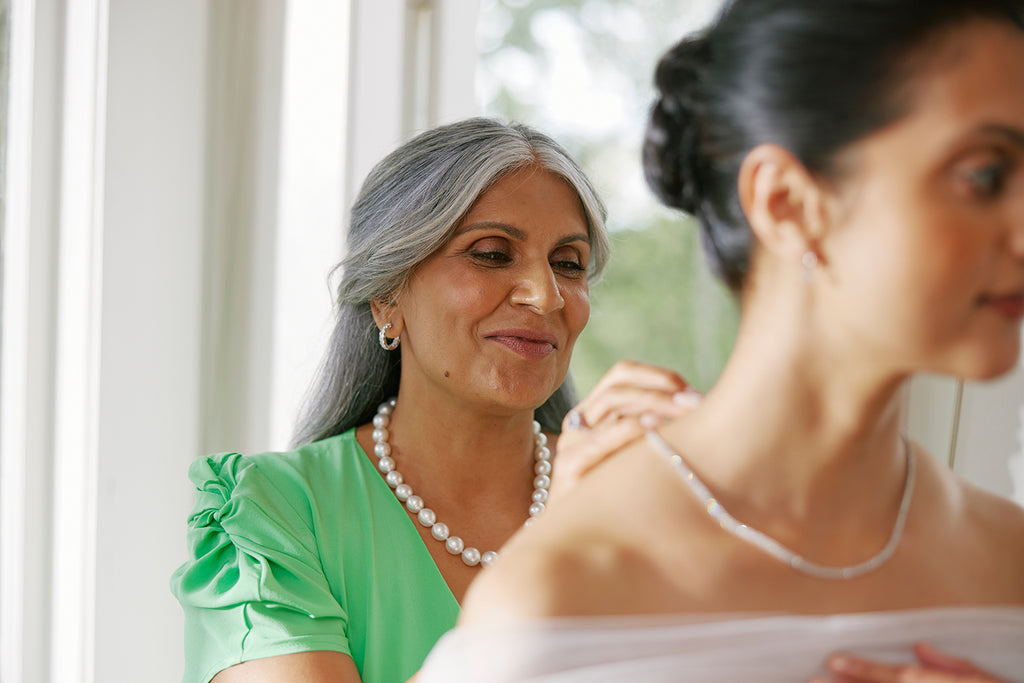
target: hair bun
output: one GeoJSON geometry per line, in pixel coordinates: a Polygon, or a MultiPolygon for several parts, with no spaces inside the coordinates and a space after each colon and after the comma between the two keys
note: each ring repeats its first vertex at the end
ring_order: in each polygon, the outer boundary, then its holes
{"type": "Polygon", "coordinates": [[[683,39],[659,61],[655,74],[654,84],[658,92],[657,99],[652,107],[643,149],[643,164],[647,183],[660,200],[667,205],[694,214],[698,212],[701,202],[701,169],[705,166],[700,143],[700,88],[703,72],[709,61],[709,47],[705,37],[683,39]]]}

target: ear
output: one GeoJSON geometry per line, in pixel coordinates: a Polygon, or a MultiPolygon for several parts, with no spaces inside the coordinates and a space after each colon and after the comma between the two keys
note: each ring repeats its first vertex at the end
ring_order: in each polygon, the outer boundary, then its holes
{"type": "Polygon", "coordinates": [[[396,301],[386,301],[382,299],[372,299],[370,302],[372,314],[378,329],[383,328],[387,323],[391,323],[392,327],[388,331],[387,336],[391,338],[400,336],[404,328],[404,321],[400,307],[396,301]]]}
{"type": "Polygon", "coordinates": [[[764,144],[756,147],[748,153],[741,166],[738,181],[739,199],[750,226],[763,248],[786,260],[798,260],[809,250],[820,256],[818,245],[826,231],[825,193],[819,182],[813,178],[804,165],[785,148],[772,144],[764,144]]]}

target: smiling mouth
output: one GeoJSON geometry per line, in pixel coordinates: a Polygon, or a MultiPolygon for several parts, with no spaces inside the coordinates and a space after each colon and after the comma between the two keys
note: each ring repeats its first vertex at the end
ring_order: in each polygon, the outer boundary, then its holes
{"type": "Polygon", "coordinates": [[[503,346],[529,360],[540,360],[550,355],[557,349],[556,340],[553,336],[522,330],[501,330],[487,336],[486,338],[503,346]]]}
{"type": "Polygon", "coordinates": [[[999,295],[987,295],[982,297],[980,301],[981,304],[1008,318],[1016,320],[1024,318],[1024,291],[1016,293],[999,295]]]}

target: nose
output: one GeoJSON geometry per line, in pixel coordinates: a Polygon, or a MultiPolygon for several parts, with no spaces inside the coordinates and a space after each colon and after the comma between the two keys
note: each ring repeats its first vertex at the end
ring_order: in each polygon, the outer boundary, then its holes
{"type": "Polygon", "coordinates": [[[521,305],[529,307],[539,314],[546,314],[559,310],[564,307],[565,303],[553,271],[546,260],[543,265],[538,264],[522,272],[514,283],[510,296],[510,302],[514,305],[521,305]]]}

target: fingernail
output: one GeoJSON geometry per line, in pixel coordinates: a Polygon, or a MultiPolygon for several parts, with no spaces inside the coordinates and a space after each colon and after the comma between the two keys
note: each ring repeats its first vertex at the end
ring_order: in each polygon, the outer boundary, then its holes
{"type": "Polygon", "coordinates": [[[684,391],[675,393],[673,396],[673,402],[680,407],[694,408],[699,404],[702,398],[701,394],[691,389],[688,389],[684,391]]]}

